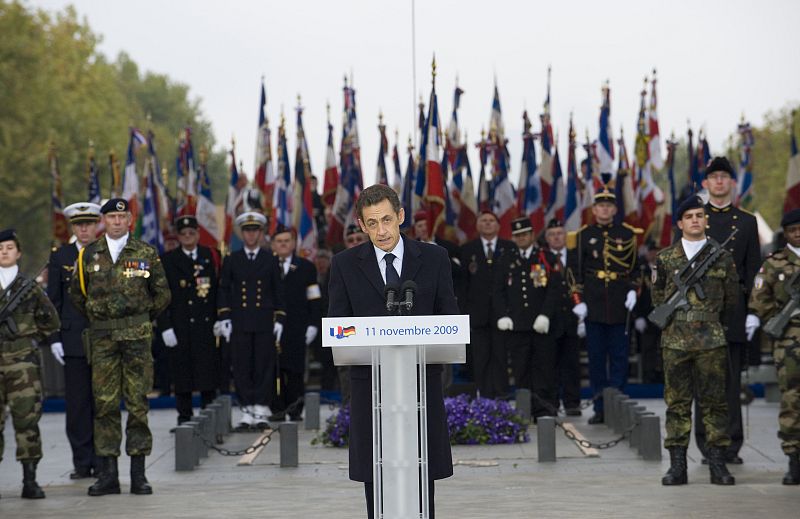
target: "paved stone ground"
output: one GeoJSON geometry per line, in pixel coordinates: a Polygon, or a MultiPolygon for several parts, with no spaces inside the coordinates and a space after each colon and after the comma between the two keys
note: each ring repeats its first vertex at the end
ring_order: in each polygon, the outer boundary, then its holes
{"type": "MultiPolygon", "coordinates": [[[[787,487],[779,484],[787,465],[776,436],[778,405],[758,399],[749,408],[749,426],[742,454],[746,464],[730,467],[738,482],[733,488],[709,485],[707,467],[700,464],[699,452],[690,448],[689,486],[667,488],[660,485],[660,478],[668,466],[666,450],[662,462],[643,462],[625,443],[600,453],[600,458],[587,458],[562,434],[557,431],[557,463],[537,463],[535,426],[531,427],[531,444],[487,447],[454,447],[455,476],[436,484],[437,517],[467,519],[553,517],[649,518],[676,517],[798,517],[800,487],[787,487]]],[[[170,517],[365,518],[362,486],[347,479],[347,450],[309,445],[315,432],[300,430],[300,467],[282,470],[278,463],[278,440],[267,446],[253,466],[237,467],[237,458],[226,458],[212,452],[193,472],[174,472],[174,437],[168,432],[175,422],[175,411],[157,410],[149,413],[154,435],[154,452],[148,459],[148,476],[156,492],[151,496],[134,496],[127,493],[129,460],[124,456],[119,460],[123,495],[89,498],[85,492],[92,480],[70,481],[71,456],[64,432],[64,414],[48,412],[41,421],[45,454],[39,468],[39,478],[48,499],[33,501],[20,499],[21,466],[14,461],[13,427],[7,422],[5,459],[0,466],[0,518],[170,517]]],[[[590,441],[609,440],[615,436],[604,426],[588,426],[585,417],[570,419],[590,441]]],[[[256,434],[235,434],[226,438],[225,448],[246,447],[255,440],[256,434]]],[[[662,400],[639,400],[649,409],[664,418],[664,405],[662,400]]],[[[325,408],[324,417],[333,411],[325,408]]]]}

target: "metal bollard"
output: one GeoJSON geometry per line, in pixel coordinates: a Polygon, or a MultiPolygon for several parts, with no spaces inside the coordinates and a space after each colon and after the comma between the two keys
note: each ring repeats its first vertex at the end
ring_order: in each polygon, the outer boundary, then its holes
{"type": "Polygon", "coordinates": [[[633,418],[630,409],[638,404],[638,402],[631,400],[625,400],[621,408],[621,429],[620,433],[628,430],[633,424],[633,418]]]}
{"type": "Polygon", "coordinates": [[[206,431],[205,439],[212,445],[216,443],[216,435],[217,423],[216,410],[211,408],[207,406],[205,409],[201,410],[201,415],[207,416],[208,420],[206,431]]]}
{"type": "Polygon", "coordinates": [[[304,399],[305,405],[305,411],[304,426],[305,430],[315,430],[320,428],[320,394],[317,392],[307,392],[304,399]]]}
{"type": "Polygon", "coordinates": [[[298,426],[296,422],[281,422],[278,431],[280,435],[280,467],[298,467],[298,426]]]}
{"type": "Polygon", "coordinates": [[[208,448],[203,440],[207,438],[208,416],[202,414],[192,418],[198,423],[197,432],[198,432],[197,445],[198,458],[208,458],[208,448]]]}
{"type": "Polygon", "coordinates": [[[218,403],[211,403],[206,408],[215,412],[214,419],[214,440],[216,444],[222,444],[223,442],[224,431],[223,416],[223,408],[222,404],[218,403]]]}
{"type": "Polygon", "coordinates": [[[650,461],[659,461],[662,459],[661,442],[660,417],[653,415],[643,415],[640,427],[642,428],[641,437],[641,447],[642,459],[650,461]]]}
{"type": "Polygon", "coordinates": [[[614,422],[611,424],[606,424],[612,428],[614,432],[618,434],[622,432],[623,428],[622,429],[623,412],[624,402],[628,400],[628,396],[623,394],[616,394],[612,400],[614,409],[613,416],[614,414],[614,422]]]}
{"type": "Polygon", "coordinates": [[[186,422],[175,429],[175,471],[189,471],[194,470],[196,458],[196,452],[193,440],[193,435],[194,427],[188,424],[193,422],[186,422]]]}
{"type": "Polygon", "coordinates": [[[515,396],[516,402],[516,413],[521,416],[525,423],[531,423],[531,391],[528,389],[521,388],[516,390],[515,396]]]}
{"type": "MultiPolygon", "coordinates": [[[[646,410],[646,406],[634,406],[629,406],[629,423],[634,424],[640,424],[640,417],[642,413],[646,410]]],[[[640,434],[640,425],[634,428],[629,437],[629,444],[630,448],[638,449],[640,434]]]]}
{"type": "Polygon", "coordinates": [[[185,422],[181,425],[186,426],[191,428],[191,451],[193,466],[199,465],[199,444],[200,440],[197,436],[198,428],[200,423],[196,420],[196,416],[190,421],[185,422]]]}
{"type": "Polygon", "coordinates": [[[232,399],[230,395],[219,395],[215,401],[222,405],[223,412],[222,413],[223,435],[226,435],[230,433],[232,428],[231,426],[232,420],[232,399]]]}
{"type": "Polygon", "coordinates": [[[602,390],[603,397],[602,397],[604,405],[604,424],[609,428],[614,423],[615,417],[613,402],[614,396],[620,393],[616,388],[608,387],[602,390]]]}
{"type": "Polygon", "coordinates": [[[555,417],[537,417],[537,453],[539,462],[556,462],[556,456],[555,417]]]}
{"type": "Polygon", "coordinates": [[[642,431],[643,427],[642,425],[643,417],[648,416],[656,416],[653,412],[645,410],[637,413],[636,419],[639,424],[635,431],[637,440],[636,448],[639,456],[643,456],[643,433],[642,431]]]}

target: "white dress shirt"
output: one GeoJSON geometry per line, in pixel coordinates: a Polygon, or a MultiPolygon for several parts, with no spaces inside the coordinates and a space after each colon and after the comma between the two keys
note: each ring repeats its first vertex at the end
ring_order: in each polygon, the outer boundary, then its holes
{"type": "Polygon", "coordinates": [[[566,247],[563,248],[557,251],[551,249],[551,252],[557,256],[558,256],[563,267],[567,267],[567,251],[566,247]]]}
{"type": "Polygon", "coordinates": [[[496,252],[497,240],[496,236],[495,238],[491,240],[487,240],[482,237],[481,238],[484,254],[488,259],[488,245],[491,244],[493,253],[496,252]]]}
{"type": "Polygon", "coordinates": [[[291,263],[293,256],[294,255],[290,255],[284,259],[280,258],[281,257],[278,258],[279,264],[282,268],[283,270],[282,275],[285,276],[288,274],[291,263]]]}
{"type": "Polygon", "coordinates": [[[260,248],[252,249],[248,249],[247,247],[243,247],[246,254],[247,260],[251,259],[251,254],[254,261],[257,257],[260,250],[260,248]]]}
{"type": "Polygon", "coordinates": [[[18,274],[19,270],[18,265],[14,265],[10,267],[0,267],[0,287],[4,290],[11,284],[18,274]]]}
{"type": "Polygon", "coordinates": [[[124,247],[127,243],[130,234],[128,233],[117,239],[113,239],[106,235],[106,239],[110,254],[114,263],[116,263],[120,253],[124,247]]]}
{"type": "MultiPolygon", "coordinates": [[[[402,278],[402,267],[404,251],[404,243],[402,237],[398,242],[394,249],[390,251],[395,257],[393,265],[398,274],[399,277],[402,278]]],[[[386,282],[386,263],[384,259],[386,252],[373,245],[378,263],[379,269],[384,282],[386,282]]]]}
{"type": "Polygon", "coordinates": [[[182,251],[192,260],[195,261],[197,258],[197,248],[194,249],[190,251],[183,248],[182,247],[182,251]]]}

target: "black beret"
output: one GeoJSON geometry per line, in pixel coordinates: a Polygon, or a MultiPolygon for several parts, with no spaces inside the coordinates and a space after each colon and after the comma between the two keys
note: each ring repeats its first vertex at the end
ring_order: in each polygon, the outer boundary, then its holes
{"type": "Polygon", "coordinates": [[[520,234],[534,231],[530,220],[527,216],[514,219],[511,223],[512,235],[520,234]]]}
{"type": "Polygon", "coordinates": [[[198,229],[198,222],[195,216],[191,215],[185,215],[179,217],[177,221],[176,227],[178,232],[179,232],[185,228],[189,228],[198,229]]]}
{"type": "Polygon", "coordinates": [[[18,241],[15,229],[11,228],[5,229],[0,231],[0,242],[3,242],[11,240],[18,241]]]}
{"type": "Polygon", "coordinates": [[[105,214],[113,212],[129,212],[129,206],[128,201],[122,198],[112,198],[105,203],[100,210],[101,214],[105,214]]]}
{"type": "Polygon", "coordinates": [[[551,218],[547,224],[546,228],[548,229],[561,227],[565,226],[563,222],[557,218],[551,218]]]}
{"type": "Polygon", "coordinates": [[[346,237],[355,234],[363,233],[362,229],[357,225],[355,224],[351,224],[347,226],[345,234],[346,237]]]}
{"type": "Polygon", "coordinates": [[[705,207],[702,198],[696,195],[693,195],[686,198],[678,207],[676,211],[675,218],[676,221],[681,220],[684,213],[689,210],[701,208],[705,207]]]}
{"type": "Polygon", "coordinates": [[[795,224],[800,223],[800,209],[794,209],[784,214],[780,223],[781,227],[785,228],[795,224]]]}
{"type": "Polygon", "coordinates": [[[707,178],[708,175],[714,172],[726,172],[736,181],[736,173],[728,159],[725,157],[718,156],[711,159],[706,166],[704,173],[704,178],[707,178]]]}

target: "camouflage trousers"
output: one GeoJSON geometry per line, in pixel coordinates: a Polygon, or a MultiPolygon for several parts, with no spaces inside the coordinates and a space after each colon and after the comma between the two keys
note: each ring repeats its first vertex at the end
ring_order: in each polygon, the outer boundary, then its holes
{"type": "Polygon", "coordinates": [[[9,407],[15,433],[17,460],[39,460],[42,456],[41,438],[38,424],[42,413],[41,359],[39,348],[34,346],[28,337],[11,342],[0,342],[0,460],[2,460],[4,449],[4,430],[6,415],[6,405],[9,407]]]}
{"type": "Polygon", "coordinates": [[[128,415],[126,426],[126,453],[131,456],[138,455],[149,455],[152,447],[152,435],[148,425],[148,415],[149,406],[147,395],[153,384],[153,363],[150,341],[146,339],[113,341],[110,337],[92,337],[92,384],[95,405],[94,434],[95,451],[98,456],[119,456],[122,436],[121,423],[120,398],[124,399],[128,415]]]}
{"type": "Polygon", "coordinates": [[[662,349],[665,381],[664,396],[667,407],[665,425],[666,429],[665,448],[674,447],[688,447],[692,422],[691,414],[693,395],[697,395],[697,405],[701,409],[706,432],[706,445],[713,448],[727,447],[730,443],[730,438],[727,433],[728,411],[725,393],[725,384],[727,368],[727,352],[724,346],[710,350],[688,351],[666,348],[662,349]]]}
{"type": "Polygon", "coordinates": [[[789,454],[800,452],[800,343],[797,338],[797,332],[785,337],[785,338],[775,342],[774,357],[776,366],[778,383],[781,393],[781,400],[779,416],[779,429],[778,436],[782,440],[781,445],[784,453],[789,454]]]}

